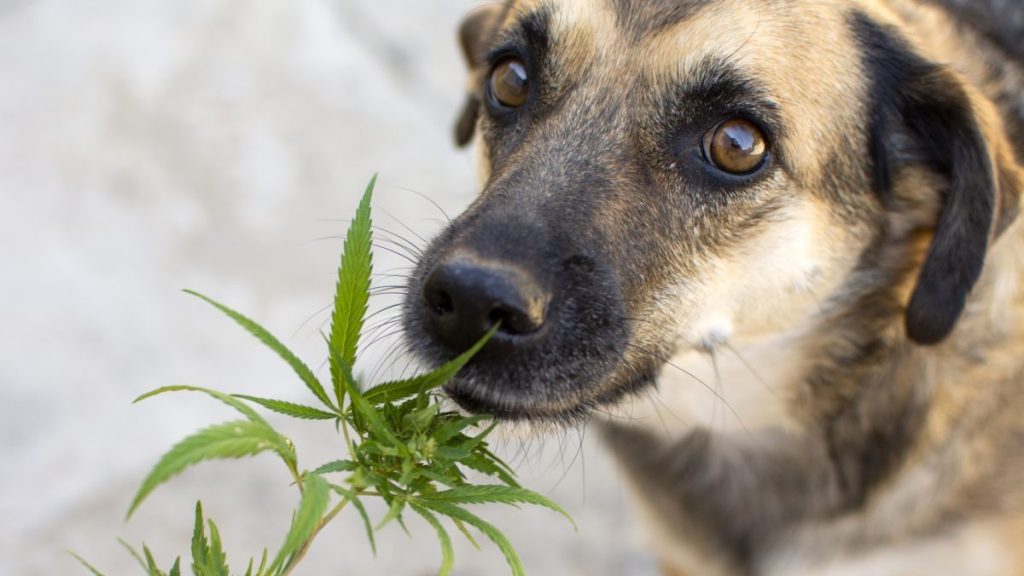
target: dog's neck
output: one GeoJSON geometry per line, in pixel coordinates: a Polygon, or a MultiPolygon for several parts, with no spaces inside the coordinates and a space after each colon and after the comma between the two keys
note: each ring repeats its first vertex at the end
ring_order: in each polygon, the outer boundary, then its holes
{"type": "Polygon", "coordinates": [[[1006,416],[1024,409],[1011,391],[1024,366],[1024,251],[1024,226],[1018,219],[991,248],[988,265],[954,334],[938,347],[920,347],[907,341],[900,315],[909,289],[869,292],[789,333],[720,347],[712,353],[685,352],[664,369],[657,391],[627,403],[603,425],[609,440],[628,471],[645,507],[654,507],[667,532],[701,547],[720,550],[740,564],[751,561],[782,534],[810,530],[803,538],[884,539],[913,530],[926,530],[956,510],[943,508],[946,501],[956,501],[954,491],[983,489],[999,455],[976,452],[970,441],[954,450],[946,448],[950,437],[968,435],[978,426],[1020,427],[1006,416]],[[959,464],[966,458],[977,464],[967,469],[959,464]],[[884,499],[885,506],[867,506],[884,499]]]}

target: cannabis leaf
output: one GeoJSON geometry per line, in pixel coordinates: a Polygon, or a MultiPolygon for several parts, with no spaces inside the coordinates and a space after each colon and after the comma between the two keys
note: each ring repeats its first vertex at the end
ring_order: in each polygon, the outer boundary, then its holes
{"type": "MultiPolygon", "coordinates": [[[[266,452],[277,454],[287,468],[301,496],[283,543],[271,560],[267,550],[247,563],[245,576],[287,576],[299,565],[323,527],[350,505],[358,512],[372,551],[376,554],[375,532],[393,522],[407,530],[403,515],[410,510],[434,529],[441,548],[440,576],[450,575],[455,562],[454,550],[446,521],[477,546],[473,528],[496,544],[504,555],[514,576],[525,575],[524,567],[510,541],[495,527],[466,508],[477,504],[532,505],[544,507],[571,519],[566,511],[550,500],[517,484],[512,469],[491,451],[486,438],[495,425],[487,415],[465,416],[445,409],[435,396],[490,340],[497,326],[464,353],[429,373],[367,388],[353,374],[368,305],[372,262],[372,224],[370,208],[376,177],[367,188],[346,237],[337,277],[330,332],[324,336],[333,400],[312,370],[268,330],[235,310],[197,292],[185,291],[217,308],[283,359],[322,406],[189,386],[167,386],[142,395],[135,402],[176,391],[205,394],[233,408],[244,418],[207,427],[183,439],[164,454],[143,481],[129,508],[129,517],[158,486],[192,466],[208,460],[245,458],[266,452]],[[306,422],[329,421],[342,437],[347,454],[307,470],[301,469],[294,444],[276,430],[254,407],[306,422]],[[375,523],[363,503],[364,498],[381,498],[389,510],[375,523]],[[486,475],[493,483],[478,485],[468,479],[471,472],[486,475]]],[[[228,576],[230,571],[218,528],[212,520],[205,520],[201,504],[196,504],[190,566],[195,576],[228,576]]],[[[161,571],[148,547],[143,545],[143,554],[123,544],[148,576],[182,576],[178,558],[167,572],[161,571]]],[[[79,556],[72,554],[94,576],[103,574],[79,556]]]]}

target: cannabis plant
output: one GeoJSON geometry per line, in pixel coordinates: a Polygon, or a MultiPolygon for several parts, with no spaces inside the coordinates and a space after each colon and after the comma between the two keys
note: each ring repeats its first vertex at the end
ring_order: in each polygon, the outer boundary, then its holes
{"type": "MultiPolygon", "coordinates": [[[[494,330],[466,352],[430,373],[365,388],[352,374],[369,299],[372,264],[372,230],[370,205],[375,179],[368,186],[346,237],[336,288],[330,332],[325,335],[330,380],[322,381],[309,367],[263,327],[234,310],[201,294],[188,291],[224,313],[287,362],[312,396],[307,405],[189,386],[167,386],[138,397],[137,402],[170,392],[197,392],[225,403],[239,413],[241,418],[201,429],[169,449],[143,481],[130,506],[129,518],[156,488],[193,464],[216,459],[234,459],[268,453],[278,457],[290,474],[301,497],[284,541],[272,555],[266,548],[260,558],[248,561],[245,576],[279,576],[291,574],[303,559],[319,532],[347,508],[357,512],[375,553],[374,532],[393,521],[404,526],[405,515],[416,514],[435,530],[441,551],[440,576],[450,574],[455,556],[448,528],[452,526],[475,544],[474,531],[484,535],[501,550],[515,576],[526,574],[519,557],[504,533],[468,509],[471,505],[488,503],[540,505],[569,517],[563,509],[546,498],[517,484],[513,470],[490,450],[486,438],[495,426],[487,416],[466,416],[444,409],[436,390],[448,381],[486,344],[494,330]],[[343,439],[346,456],[309,469],[301,467],[295,444],[268,424],[256,407],[299,419],[329,423],[343,439]],[[387,505],[386,515],[374,522],[363,503],[366,498],[381,498],[387,505]],[[474,484],[467,473],[491,479],[489,484],[474,484]]],[[[230,571],[215,522],[205,521],[200,502],[195,509],[195,526],[191,544],[191,572],[197,576],[228,576],[230,571]]],[[[144,544],[141,554],[122,541],[148,576],[180,576],[183,570],[180,557],[165,572],[144,544]]],[[[102,574],[79,557],[83,565],[94,574],[102,574]]]]}

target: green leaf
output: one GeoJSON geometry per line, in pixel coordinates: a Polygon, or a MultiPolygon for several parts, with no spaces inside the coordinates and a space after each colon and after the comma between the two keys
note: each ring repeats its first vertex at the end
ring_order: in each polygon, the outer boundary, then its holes
{"type": "Polygon", "coordinates": [[[266,424],[241,420],[217,425],[206,428],[181,441],[165,454],[146,478],[132,502],[128,514],[129,518],[145,498],[157,487],[190,466],[206,460],[219,459],[236,459],[268,451],[278,452],[286,461],[294,462],[295,458],[294,450],[288,442],[266,424]]]}
{"type": "Polygon", "coordinates": [[[271,564],[269,571],[274,572],[288,560],[307,543],[316,530],[323,516],[329,502],[328,484],[323,478],[317,475],[311,475],[306,478],[303,494],[284,543],[271,564]]]}
{"type": "Polygon", "coordinates": [[[180,558],[176,558],[175,562],[167,576],[181,576],[181,569],[180,565],[181,559],[180,558]]]}
{"type": "Polygon", "coordinates": [[[424,501],[446,502],[453,504],[471,504],[498,503],[511,505],[528,504],[544,507],[554,511],[565,517],[574,527],[578,529],[573,519],[564,509],[549,499],[533,491],[501,485],[479,485],[475,486],[463,486],[436,493],[421,496],[419,500],[424,501]]]}
{"type": "Polygon", "coordinates": [[[306,365],[275,337],[268,331],[256,322],[218,302],[199,293],[189,290],[183,291],[212,305],[227,315],[281,357],[285,362],[289,364],[310,391],[323,403],[332,410],[336,410],[325,391],[323,387],[310,368],[306,365]]]}
{"type": "Polygon", "coordinates": [[[80,556],[73,552],[68,551],[68,554],[77,560],[82,566],[88,570],[95,576],[106,576],[80,556]]]}
{"type": "MultiPolygon", "coordinates": [[[[337,280],[329,342],[331,349],[337,352],[337,359],[332,353],[330,363],[330,372],[337,392],[341,392],[342,366],[354,367],[359,339],[367,309],[372,271],[372,235],[371,200],[377,177],[374,176],[367,187],[347,234],[337,280]]],[[[339,408],[343,401],[339,394],[337,398],[339,408]]]]}
{"type": "Polygon", "coordinates": [[[400,518],[405,506],[405,500],[401,498],[396,498],[391,501],[388,511],[383,518],[378,524],[375,529],[379,531],[389,523],[400,518]]]}
{"type": "Polygon", "coordinates": [[[422,431],[429,427],[439,413],[440,405],[435,402],[420,410],[415,410],[402,416],[402,425],[405,430],[422,431]]]}
{"type": "Polygon", "coordinates": [[[264,576],[266,564],[268,559],[268,553],[266,549],[264,549],[262,555],[261,562],[255,572],[253,572],[254,559],[250,559],[245,576],[264,576]]]}
{"type": "Polygon", "coordinates": [[[202,393],[213,397],[227,404],[244,415],[253,422],[267,425],[267,422],[254,410],[243,402],[228,394],[223,393],[216,390],[191,386],[179,385],[162,387],[142,395],[136,398],[133,403],[138,403],[161,394],[184,391],[202,393]]]}
{"type": "Polygon", "coordinates": [[[486,415],[476,415],[468,417],[461,417],[456,420],[447,423],[439,427],[431,436],[438,444],[443,444],[454,438],[469,428],[491,419],[491,417],[486,415]]]}
{"type": "Polygon", "coordinates": [[[508,486],[515,487],[520,487],[514,476],[514,472],[501,459],[485,448],[478,447],[471,456],[465,459],[461,460],[458,464],[489,476],[495,477],[499,479],[508,486]]]}
{"type": "Polygon", "coordinates": [[[205,535],[205,525],[201,502],[197,502],[195,512],[195,519],[193,535],[191,542],[192,564],[193,572],[199,574],[207,563],[209,544],[205,535]]]}
{"type": "MultiPolygon", "coordinates": [[[[487,436],[497,427],[498,423],[496,420],[486,429],[477,434],[476,436],[470,437],[457,446],[460,448],[472,452],[477,450],[478,448],[486,446],[484,442],[487,436]]],[[[497,460],[496,455],[493,459],[497,460]]]]}
{"type": "Polygon", "coordinates": [[[358,495],[354,492],[337,485],[331,484],[331,488],[350,502],[361,516],[373,554],[376,556],[377,554],[374,529],[366,509],[358,495]]]}
{"type": "Polygon", "coordinates": [[[418,394],[427,392],[445,384],[453,378],[486,344],[498,329],[496,324],[491,330],[466,352],[431,372],[405,380],[382,384],[369,389],[365,394],[366,401],[374,405],[378,405],[395,402],[418,394]]]}
{"type": "Polygon", "coordinates": [[[122,539],[118,539],[119,544],[126,549],[129,553],[136,561],[140,566],[148,575],[150,571],[145,561],[139,553],[132,546],[122,539]]]}
{"type": "MultiPolygon", "coordinates": [[[[404,444],[393,434],[378,411],[371,403],[367,402],[358,388],[349,370],[349,365],[342,359],[338,357],[337,351],[332,348],[330,352],[331,356],[338,365],[341,372],[341,378],[350,399],[351,405],[368,426],[370,431],[380,440],[388,441],[392,446],[404,448],[404,444]]],[[[358,431],[365,432],[363,429],[358,431]]]]}
{"type": "Polygon", "coordinates": [[[437,457],[453,461],[460,461],[469,457],[473,454],[471,451],[460,447],[446,446],[439,446],[436,451],[437,457]]]}
{"type": "Polygon", "coordinates": [[[355,470],[359,467],[356,463],[348,460],[336,460],[323,465],[309,473],[311,474],[322,475],[324,474],[340,472],[350,472],[355,470]]]}
{"type": "Polygon", "coordinates": [[[519,557],[511,543],[497,528],[465,509],[455,505],[443,502],[423,500],[417,502],[433,511],[473,526],[495,543],[506,558],[514,576],[525,576],[525,570],[519,557]]]}
{"type": "Polygon", "coordinates": [[[227,563],[226,554],[224,553],[218,528],[212,520],[208,520],[208,524],[210,531],[210,541],[209,552],[207,559],[208,576],[229,576],[229,569],[227,563]]]}
{"type": "Polygon", "coordinates": [[[436,516],[423,507],[414,504],[410,506],[433,527],[437,533],[438,538],[442,551],[442,563],[438,573],[439,576],[447,576],[451,573],[454,563],[454,552],[450,536],[436,516]]]}
{"type": "Polygon", "coordinates": [[[263,575],[269,571],[266,569],[268,560],[268,549],[264,548],[261,558],[261,562],[257,570],[257,574],[263,575]]]}
{"type": "Polygon", "coordinates": [[[149,548],[144,543],[143,548],[146,561],[146,567],[150,576],[165,576],[158,566],[149,548]]]}
{"type": "Polygon", "coordinates": [[[288,416],[300,419],[311,420],[333,420],[339,417],[337,414],[328,412],[315,408],[285,401],[255,397],[241,394],[233,394],[234,397],[246,400],[260,405],[272,411],[288,416]]]}
{"type": "Polygon", "coordinates": [[[482,550],[481,546],[477,540],[469,530],[465,523],[461,521],[456,519],[452,519],[453,523],[476,550],[482,550]]]}

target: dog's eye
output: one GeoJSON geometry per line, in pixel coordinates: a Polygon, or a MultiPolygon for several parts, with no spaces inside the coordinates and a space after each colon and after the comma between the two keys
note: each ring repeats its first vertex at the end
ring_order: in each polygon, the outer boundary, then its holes
{"type": "Polygon", "coordinates": [[[502,107],[511,108],[518,108],[526,104],[529,93],[529,80],[525,65],[521,60],[514,58],[507,58],[497,65],[491,75],[489,88],[493,99],[502,107]]]}
{"type": "Polygon", "coordinates": [[[716,168],[735,175],[748,175],[758,170],[764,163],[768,153],[767,141],[761,130],[754,123],[741,119],[732,119],[721,123],[704,135],[703,142],[705,156],[716,168]]]}

